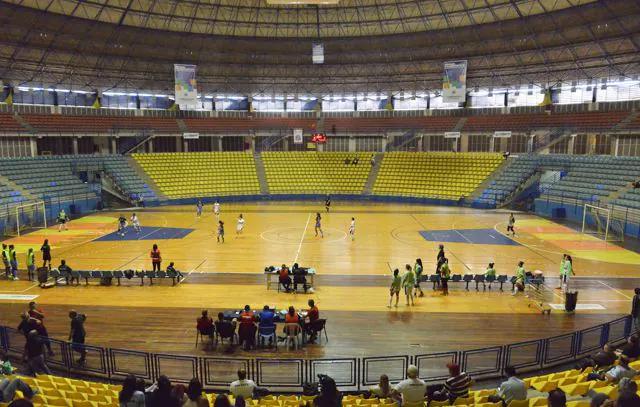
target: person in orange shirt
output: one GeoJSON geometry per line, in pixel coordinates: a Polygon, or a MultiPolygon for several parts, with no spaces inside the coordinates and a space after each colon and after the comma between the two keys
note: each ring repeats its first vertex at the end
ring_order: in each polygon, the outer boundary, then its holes
{"type": "Polygon", "coordinates": [[[280,284],[284,287],[286,292],[290,292],[291,290],[290,286],[291,286],[292,281],[290,276],[289,275],[289,271],[288,267],[284,264],[282,264],[282,265],[279,272],[279,284],[280,284]]]}
{"type": "Polygon", "coordinates": [[[244,349],[248,350],[255,347],[255,339],[257,328],[256,324],[257,320],[255,313],[251,309],[249,305],[245,305],[244,310],[239,316],[239,326],[238,330],[240,345],[243,345],[244,349]]]}
{"type": "Polygon", "coordinates": [[[293,306],[290,306],[286,315],[285,316],[285,323],[298,323],[300,322],[300,318],[295,309],[293,306]]]}
{"type": "Polygon", "coordinates": [[[162,260],[160,251],[158,248],[157,244],[154,244],[151,253],[150,251],[150,256],[152,260],[152,263],[153,271],[161,271],[161,262],[162,260]]]}

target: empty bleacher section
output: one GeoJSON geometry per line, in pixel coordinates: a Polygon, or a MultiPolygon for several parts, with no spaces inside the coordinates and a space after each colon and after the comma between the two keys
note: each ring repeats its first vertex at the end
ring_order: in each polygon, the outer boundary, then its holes
{"type": "Polygon", "coordinates": [[[509,196],[532,175],[537,171],[537,156],[529,155],[521,155],[517,157],[509,159],[511,161],[503,171],[496,175],[495,179],[491,182],[489,187],[484,190],[480,200],[488,203],[493,204],[509,196]]]}
{"type": "Polygon", "coordinates": [[[374,185],[373,194],[379,195],[459,200],[462,196],[466,197],[487,177],[496,169],[503,159],[500,154],[492,153],[419,153],[394,152],[385,154],[378,177],[374,185]]]}
{"type": "Polygon", "coordinates": [[[370,161],[374,153],[358,152],[262,152],[262,158],[265,168],[265,173],[271,194],[362,194],[368,176],[371,169],[370,161]]]}
{"type": "MultiPolygon", "coordinates": [[[[135,131],[150,130],[161,133],[181,133],[176,120],[172,118],[138,117],[126,116],[110,116],[86,115],[88,116],[29,114],[20,114],[22,119],[33,127],[36,131],[46,133],[112,133],[120,131],[135,131]]],[[[2,132],[20,131],[26,132],[16,121],[13,122],[18,126],[6,127],[2,126],[2,132]]],[[[0,117],[8,117],[13,120],[9,115],[0,115],[0,117]]],[[[1,119],[0,124],[4,124],[5,119],[1,119]]]]}
{"type": "Polygon", "coordinates": [[[199,152],[195,153],[168,153],[146,154],[132,154],[134,158],[167,198],[219,197],[226,196],[256,195],[260,193],[260,189],[253,156],[251,153],[237,152],[199,152]]]}
{"type": "Polygon", "coordinates": [[[14,119],[13,115],[4,113],[0,113],[0,132],[19,132],[26,130],[14,119]]]}
{"type": "Polygon", "coordinates": [[[470,116],[467,120],[462,131],[469,132],[480,132],[500,130],[519,131],[530,131],[533,129],[541,129],[564,128],[568,130],[583,131],[597,131],[610,129],[629,115],[629,111],[611,111],[607,112],[558,113],[544,114],[526,114],[484,115],[470,116]]]}
{"type": "Polygon", "coordinates": [[[630,208],[636,209],[640,209],[640,188],[634,188],[627,191],[619,197],[612,202],[613,204],[630,208]]]}

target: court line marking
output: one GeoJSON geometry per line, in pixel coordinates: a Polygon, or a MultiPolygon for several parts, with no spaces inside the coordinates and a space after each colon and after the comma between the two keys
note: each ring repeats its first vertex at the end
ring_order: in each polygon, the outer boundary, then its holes
{"type": "Polygon", "coordinates": [[[179,280],[176,285],[179,285],[186,281],[189,276],[197,269],[203,264],[205,263],[206,259],[204,259],[195,267],[190,270],[187,274],[187,275],[182,278],[184,279],[179,280]]]}
{"type": "Polygon", "coordinates": [[[624,297],[628,300],[632,300],[632,297],[630,297],[618,290],[600,280],[595,280],[599,283],[612,290],[618,294],[624,297]]]}
{"type": "MultiPolygon", "coordinates": [[[[453,253],[453,251],[449,250],[447,251],[468,270],[470,271],[473,269],[469,267],[469,266],[453,253]]],[[[409,215],[415,220],[418,225],[424,229],[427,230],[427,229],[413,214],[409,215]]]]}
{"type": "Polygon", "coordinates": [[[311,213],[309,213],[308,216],[300,241],[298,247],[293,263],[297,263],[298,258],[303,244],[304,238],[305,238],[309,223],[311,217],[311,213]]]}
{"type": "Polygon", "coordinates": [[[460,235],[462,238],[470,244],[474,244],[474,243],[456,229],[453,229],[453,231],[460,235]]]}

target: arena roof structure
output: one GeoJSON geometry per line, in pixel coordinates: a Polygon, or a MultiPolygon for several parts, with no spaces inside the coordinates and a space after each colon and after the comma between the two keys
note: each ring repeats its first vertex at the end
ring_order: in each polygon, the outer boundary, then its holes
{"type": "Polygon", "coordinates": [[[502,87],[608,77],[631,77],[640,73],[640,2],[633,0],[366,0],[315,1],[260,0],[4,0],[0,2],[0,79],[17,85],[33,83],[88,89],[129,89],[170,90],[173,86],[173,63],[198,64],[199,91],[232,94],[303,94],[322,95],[332,93],[419,91],[440,89],[443,63],[450,60],[468,60],[468,87],[502,87]],[[313,65],[311,59],[312,43],[324,44],[325,63],[313,65]]]}

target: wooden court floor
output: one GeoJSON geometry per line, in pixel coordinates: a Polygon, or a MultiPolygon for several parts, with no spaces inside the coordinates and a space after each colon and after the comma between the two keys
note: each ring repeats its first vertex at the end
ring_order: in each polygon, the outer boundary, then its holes
{"type": "Polygon", "coordinates": [[[137,210],[144,231],[139,234],[129,230],[124,239],[113,235],[120,212],[129,217],[132,211],[104,212],[71,221],[67,232],[52,228],[37,231],[9,241],[17,246],[21,264],[28,246],[38,251],[43,239],[50,239],[55,266],[63,257],[73,269],[150,269],[149,252],[153,243],[160,245],[164,267],[172,260],[188,279],[175,288],[165,282],[141,288],[135,279],[120,287],[64,287],[42,290],[27,281],[10,282],[0,279],[0,324],[17,326],[19,312],[26,308],[27,299],[11,299],[8,295],[34,296],[48,314],[46,322],[52,336],[64,339],[68,328],[67,311],[72,308],[87,313],[88,342],[97,345],[186,354],[222,353],[222,349],[207,351],[195,348],[195,319],[203,308],[215,313],[249,304],[257,310],[266,304],[282,308],[292,305],[302,309],[312,297],[328,321],[329,342],[296,351],[263,352],[265,356],[322,357],[366,356],[466,349],[538,338],[585,328],[628,313],[633,289],[640,284],[640,254],[577,232],[572,229],[532,215],[516,214],[516,237],[504,239],[508,213],[445,207],[381,204],[358,204],[334,202],[331,212],[326,214],[321,203],[223,204],[220,217],[226,224],[226,243],[216,243],[214,231],[217,220],[208,205],[202,218],[196,218],[194,207],[178,206],[137,210]],[[577,275],[572,282],[579,291],[579,302],[593,307],[570,316],[557,309],[548,317],[542,317],[526,298],[497,291],[465,291],[462,285],[453,286],[449,297],[443,297],[424,283],[425,297],[418,298],[414,307],[405,306],[403,297],[398,308],[386,308],[391,270],[422,257],[426,274],[434,270],[439,241],[427,241],[424,236],[446,236],[445,248],[453,273],[481,273],[489,262],[495,262],[498,273],[512,275],[518,261],[524,261],[527,270],[543,270],[547,278],[544,301],[560,305],[564,299],[555,289],[561,254],[571,253],[577,275]],[[267,291],[262,273],[265,266],[294,263],[318,269],[317,288],[313,294],[289,294],[267,291]],[[190,229],[184,237],[152,240],[153,236],[172,237],[166,228],[190,229]],[[324,238],[314,236],[315,212],[321,212],[324,238]],[[246,220],[245,232],[236,238],[236,219],[241,212],[246,220]],[[356,238],[353,242],[347,234],[352,216],[356,218],[356,238]]]}

